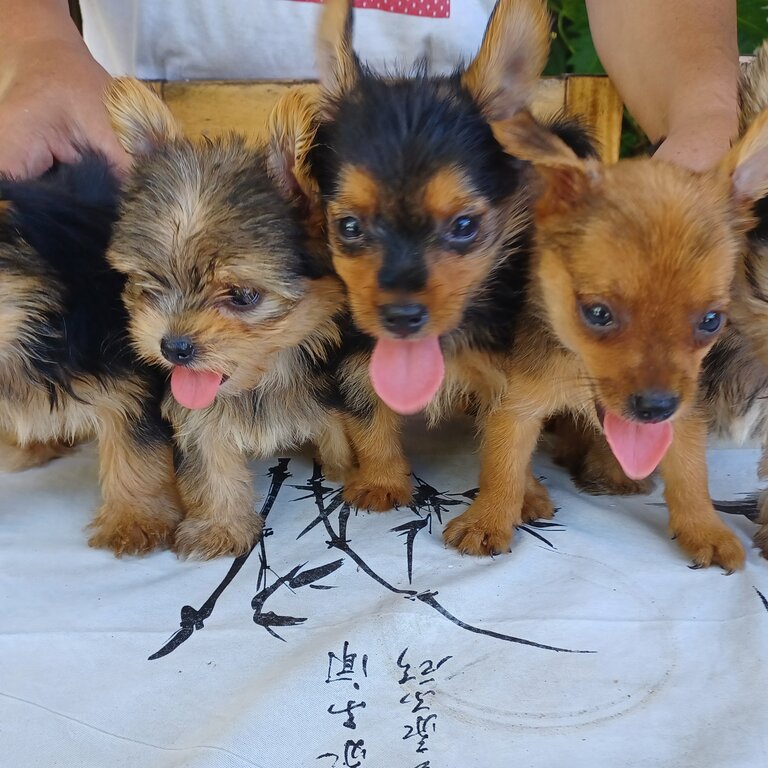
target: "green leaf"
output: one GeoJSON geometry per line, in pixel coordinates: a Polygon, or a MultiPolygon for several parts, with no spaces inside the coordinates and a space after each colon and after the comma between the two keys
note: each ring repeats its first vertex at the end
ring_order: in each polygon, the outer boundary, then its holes
{"type": "Polygon", "coordinates": [[[739,50],[741,54],[751,54],[768,36],[768,4],[763,0],[737,0],[737,17],[739,50]]]}

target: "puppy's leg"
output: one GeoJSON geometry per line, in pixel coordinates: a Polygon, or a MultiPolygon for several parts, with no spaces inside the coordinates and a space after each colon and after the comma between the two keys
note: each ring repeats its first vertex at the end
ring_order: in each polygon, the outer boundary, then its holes
{"type": "Polygon", "coordinates": [[[709,496],[705,453],[707,432],[706,424],[697,414],[691,414],[675,422],[673,441],[661,465],[662,474],[665,484],[665,496],[669,510],[670,529],[682,549],[700,566],[719,565],[728,570],[742,568],[745,557],[745,552],[735,533],[725,525],[717,515],[709,496]]]}
{"type": "Polygon", "coordinates": [[[102,504],[90,526],[93,532],[89,539],[89,546],[111,549],[116,556],[145,554],[156,548],[170,546],[176,526],[183,516],[174,477],[172,450],[169,437],[156,421],[153,426],[142,420],[129,422],[122,411],[111,410],[100,413],[99,455],[102,504]]]}
{"type": "Polygon", "coordinates": [[[220,439],[214,443],[201,439],[184,446],[177,469],[178,486],[187,515],[177,529],[174,548],[179,556],[206,559],[222,556],[238,556],[248,553],[258,538],[263,528],[263,520],[255,511],[255,495],[246,456],[234,446],[220,439]]]}
{"type": "Polygon", "coordinates": [[[343,495],[344,501],[358,508],[374,511],[385,511],[395,506],[403,506],[410,503],[412,496],[412,485],[410,477],[410,468],[404,456],[400,438],[400,418],[377,399],[373,415],[370,420],[355,415],[345,414],[345,426],[357,463],[357,467],[347,474],[343,495]]]}
{"type": "Polygon", "coordinates": [[[551,519],[554,515],[554,506],[549,495],[547,490],[533,473],[531,465],[528,466],[523,506],[521,514],[522,522],[528,523],[541,519],[551,519]]]}
{"type": "Polygon", "coordinates": [[[576,487],[583,492],[593,495],[630,495],[651,493],[654,482],[649,478],[638,480],[631,479],[624,473],[609,447],[604,435],[592,426],[568,414],[551,419],[547,427],[551,434],[553,446],[553,460],[568,470],[576,487]]]}
{"type": "Polygon", "coordinates": [[[34,442],[21,446],[9,434],[2,432],[0,436],[0,471],[9,472],[16,472],[44,465],[55,459],[66,455],[72,452],[76,446],[68,443],[53,441],[45,443],[41,442],[34,442]]]}
{"type": "Polygon", "coordinates": [[[341,482],[350,472],[354,465],[354,457],[341,415],[333,414],[328,420],[317,440],[317,449],[325,478],[333,482],[341,482]]]}
{"type": "MultiPolygon", "coordinates": [[[[755,546],[759,548],[763,557],[768,558],[768,490],[764,490],[760,495],[758,504],[759,508],[759,514],[756,522],[760,526],[753,539],[755,546]]],[[[758,477],[761,479],[768,477],[768,444],[763,443],[762,453],[758,469],[758,477]]]]}
{"type": "Polygon", "coordinates": [[[499,408],[490,412],[486,418],[481,456],[480,489],[474,502],[465,512],[448,523],[444,531],[444,541],[464,553],[478,555],[491,555],[509,550],[515,527],[522,522],[526,488],[532,488],[533,477],[530,468],[531,457],[538,439],[543,419],[530,412],[524,414],[522,409],[512,409],[503,402],[499,408]]]}

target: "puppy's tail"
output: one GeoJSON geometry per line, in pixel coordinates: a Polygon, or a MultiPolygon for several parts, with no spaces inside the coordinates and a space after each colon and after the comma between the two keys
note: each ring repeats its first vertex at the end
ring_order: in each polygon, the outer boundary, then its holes
{"type": "Polygon", "coordinates": [[[740,86],[741,128],[742,133],[751,124],[758,114],[768,107],[768,40],[765,40],[757,51],[755,59],[742,75],[740,86]]]}

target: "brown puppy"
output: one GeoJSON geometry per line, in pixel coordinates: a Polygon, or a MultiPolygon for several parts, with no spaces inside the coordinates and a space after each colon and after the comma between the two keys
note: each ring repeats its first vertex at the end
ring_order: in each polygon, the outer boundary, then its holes
{"type": "MultiPolygon", "coordinates": [[[[334,267],[347,286],[354,322],[369,340],[368,350],[348,359],[340,381],[350,409],[346,422],[358,465],[345,487],[345,499],[360,507],[383,510],[410,500],[409,467],[399,445],[400,416],[424,409],[432,424],[469,400],[477,405],[479,425],[491,430],[498,404],[506,391],[505,359],[512,344],[528,268],[529,211],[526,184],[526,165],[504,152],[493,134],[490,124],[523,111],[547,58],[550,24],[543,0],[500,0],[490,20],[479,52],[468,67],[449,77],[432,77],[422,68],[406,76],[378,76],[359,62],[352,49],[352,10],[348,0],[330,0],[325,6],[318,38],[323,106],[312,163],[324,199],[334,267]]],[[[529,472],[527,517],[550,517],[553,510],[545,492],[529,472]]],[[[479,505],[493,492],[497,478],[483,469],[479,505]]],[[[559,128],[586,151],[589,142],[569,125],[559,128]]],[[[503,444],[486,445],[488,450],[507,452],[503,444]]]]}
{"type": "Polygon", "coordinates": [[[325,461],[338,473],[345,470],[350,458],[341,423],[331,404],[334,396],[333,370],[340,346],[339,318],[344,311],[342,286],[332,272],[322,239],[305,229],[313,189],[302,189],[305,177],[292,171],[304,144],[301,115],[283,102],[273,122],[273,142],[268,149],[251,148],[239,137],[195,142],[184,138],[167,108],[155,95],[134,80],[118,80],[111,90],[108,107],[122,145],[135,157],[135,169],[124,195],[122,213],[109,254],[110,262],[127,277],[124,299],[129,311],[132,341],[141,357],[163,367],[170,375],[170,390],[162,407],[176,434],[178,485],[187,513],[176,534],[175,549],[181,555],[207,558],[245,553],[261,532],[262,520],[256,514],[248,457],[270,455],[310,440],[320,444],[325,461]]]}
{"type": "Polygon", "coordinates": [[[174,482],[169,430],[160,417],[161,374],[150,366],[141,364],[128,343],[128,319],[120,298],[125,279],[109,267],[105,254],[117,209],[118,183],[104,157],[86,152],[78,163],[60,165],[38,180],[0,179],[0,433],[4,439],[0,454],[4,469],[17,470],[41,464],[69,450],[74,443],[96,437],[99,449],[102,504],[92,524],[91,546],[110,548],[116,555],[144,553],[170,543],[181,513],[174,482]]]}
{"type": "MultiPolygon", "coordinates": [[[[733,286],[728,326],[704,361],[700,397],[708,418],[711,433],[731,441],[760,440],[763,446],[763,456],[758,469],[760,478],[768,476],[768,332],[768,201],[764,198],[757,203],[753,211],[755,220],[743,248],[743,257],[738,261],[733,286]]],[[[589,426],[585,431],[564,419],[557,424],[556,456],[569,468],[577,485],[591,493],[633,493],[647,490],[643,485],[627,477],[611,452],[601,432],[589,426]]],[[[768,107],[768,43],[765,43],[741,83],[742,127],[745,131],[760,112],[768,107]]],[[[754,539],[764,556],[768,556],[768,494],[763,494],[760,503],[759,530],[754,539]]]]}
{"type": "Polygon", "coordinates": [[[706,419],[697,402],[700,363],[723,327],[734,269],[751,216],[752,203],[768,191],[768,114],[757,120],[714,173],[702,176],[647,158],[604,167],[595,161],[580,162],[563,144],[524,119],[512,120],[498,126],[499,139],[515,154],[532,158],[544,183],[536,208],[536,251],[523,328],[517,337],[508,371],[509,384],[501,406],[507,417],[502,429],[485,434],[486,442],[503,441],[509,450],[496,452],[493,469],[506,494],[492,504],[477,504],[446,526],[445,539],[463,551],[481,553],[505,548],[520,517],[526,470],[545,418],[562,411],[581,414],[605,432],[614,453],[630,477],[646,477],[660,461],[672,530],[680,546],[700,565],[719,564],[728,569],[741,567],[745,554],[736,536],[719,520],[708,495],[705,457],[706,419]]]}

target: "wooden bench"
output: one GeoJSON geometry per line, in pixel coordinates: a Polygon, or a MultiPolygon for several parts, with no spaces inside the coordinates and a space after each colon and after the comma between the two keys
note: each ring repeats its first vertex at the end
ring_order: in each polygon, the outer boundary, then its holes
{"type": "MultiPolygon", "coordinates": [[[[237,130],[257,139],[262,135],[268,114],[278,96],[295,83],[282,81],[196,81],[176,82],[154,81],[149,83],[164,100],[189,135],[216,135],[229,130],[237,130]]],[[[622,103],[610,81],[604,76],[570,76],[547,78],[541,81],[533,103],[533,112],[539,116],[547,116],[562,110],[583,117],[592,130],[602,149],[603,159],[611,163],[618,159],[622,118],[622,103]]]]}

